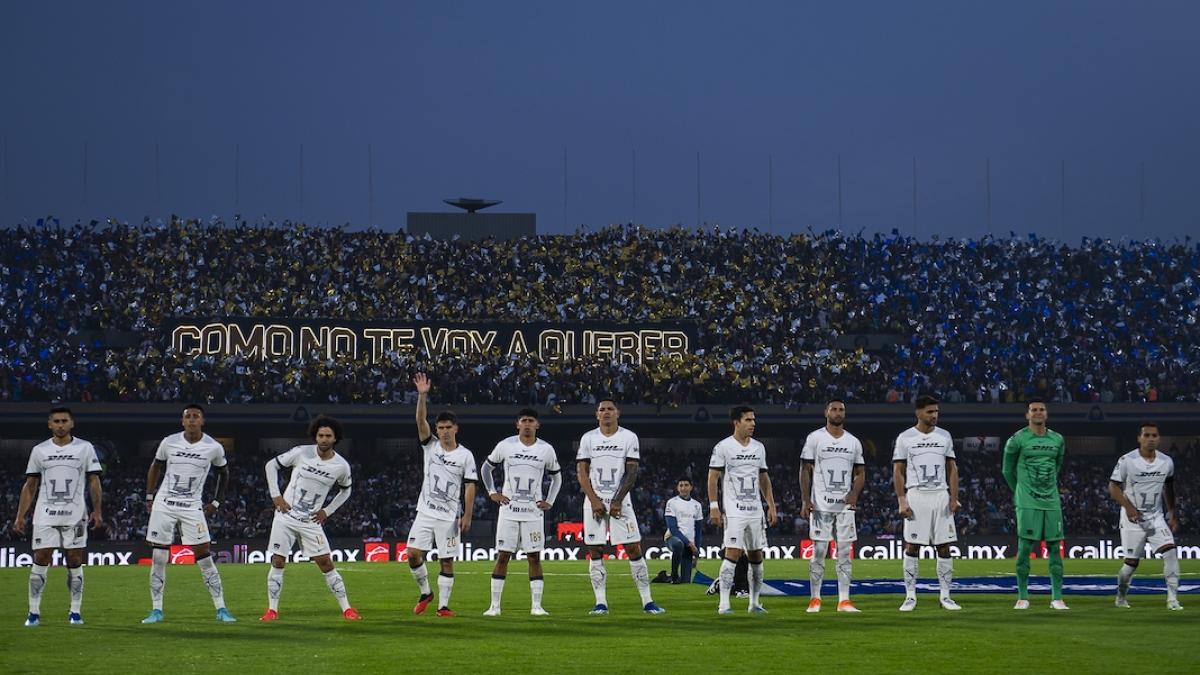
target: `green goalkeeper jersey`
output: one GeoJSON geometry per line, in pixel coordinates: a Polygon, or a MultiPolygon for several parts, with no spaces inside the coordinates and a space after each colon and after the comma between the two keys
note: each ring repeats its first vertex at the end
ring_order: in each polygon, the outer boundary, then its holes
{"type": "Polygon", "coordinates": [[[1014,506],[1019,509],[1060,510],[1061,506],[1058,488],[1058,475],[1063,463],[1065,448],[1063,435],[1048,429],[1042,436],[1034,434],[1027,426],[1013,435],[1006,443],[1003,455],[1003,477],[1014,493],[1014,506]]]}

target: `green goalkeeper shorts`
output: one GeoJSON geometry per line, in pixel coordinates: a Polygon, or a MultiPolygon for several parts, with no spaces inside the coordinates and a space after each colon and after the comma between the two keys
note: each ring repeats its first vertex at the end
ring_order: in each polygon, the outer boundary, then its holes
{"type": "Polygon", "coordinates": [[[1061,510],[1048,510],[1016,508],[1017,535],[1019,538],[1037,541],[1059,541],[1064,539],[1063,519],[1061,510]]]}

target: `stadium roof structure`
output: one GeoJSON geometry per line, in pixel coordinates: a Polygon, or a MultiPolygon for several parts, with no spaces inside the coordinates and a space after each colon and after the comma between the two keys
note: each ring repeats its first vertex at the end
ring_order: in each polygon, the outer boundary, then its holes
{"type": "Polygon", "coordinates": [[[502,200],[492,200],[476,198],[469,198],[462,197],[455,199],[444,199],[443,202],[449,205],[466,210],[469,213],[475,213],[480,210],[488,208],[502,203],[502,200]]]}

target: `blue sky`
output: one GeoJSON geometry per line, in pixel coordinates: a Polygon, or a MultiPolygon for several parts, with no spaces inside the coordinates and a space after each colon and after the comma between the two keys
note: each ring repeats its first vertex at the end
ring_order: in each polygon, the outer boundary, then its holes
{"type": "Polygon", "coordinates": [[[442,209],[440,199],[462,195],[503,199],[503,210],[537,212],[541,232],[635,220],[651,225],[713,223],[786,232],[838,226],[837,162],[841,157],[843,229],[976,236],[987,231],[986,173],[990,159],[992,232],[1038,232],[1072,241],[1083,235],[1180,237],[1191,234],[1200,212],[1200,56],[1200,3],[1192,2],[762,2],[414,2],[4,3],[0,6],[0,129],[5,149],[0,165],[0,216],[6,224],[54,213],[62,218],[243,215],[395,226],[407,211],[442,209]],[[915,157],[917,214],[912,214],[915,157]]]}

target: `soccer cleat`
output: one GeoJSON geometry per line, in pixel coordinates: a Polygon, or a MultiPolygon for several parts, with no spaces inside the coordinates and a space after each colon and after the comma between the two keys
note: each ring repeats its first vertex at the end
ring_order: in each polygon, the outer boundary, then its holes
{"type": "Polygon", "coordinates": [[[1171,599],[1173,600],[1168,600],[1167,605],[1168,610],[1175,611],[1183,610],[1184,608],[1181,604],[1177,599],[1171,599]]]}
{"type": "Polygon", "coordinates": [[[1114,600],[1114,605],[1119,608],[1132,608],[1128,601],[1126,597],[1119,596],[1114,600]]]}
{"type": "Polygon", "coordinates": [[[846,612],[857,613],[861,612],[853,603],[851,600],[847,599],[848,600],[839,601],[836,610],[838,612],[846,612]]]}
{"type": "Polygon", "coordinates": [[[68,619],[70,625],[84,625],[84,621],[80,613],[76,612],[70,612],[68,619]]]}
{"type": "Polygon", "coordinates": [[[140,622],[144,624],[150,624],[164,622],[164,616],[162,610],[158,609],[152,609],[148,615],[140,622]]]}
{"type": "Polygon", "coordinates": [[[720,579],[718,578],[713,581],[706,589],[706,595],[712,595],[718,593],[720,589],[720,579]]]}
{"type": "Polygon", "coordinates": [[[40,623],[40,615],[36,613],[29,613],[25,622],[23,623],[27,627],[37,627],[40,623]]]}
{"type": "Polygon", "coordinates": [[[448,607],[442,607],[437,610],[436,616],[446,618],[455,617],[456,613],[448,607]]]}
{"type": "Polygon", "coordinates": [[[217,622],[230,623],[237,621],[226,608],[223,607],[216,610],[216,618],[217,622]]]}
{"type": "Polygon", "coordinates": [[[1020,599],[1016,601],[1013,607],[1014,610],[1027,610],[1030,606],[1030,602],[1026,599],[1020,599]]]}
{"type": "Polygon", "coordinates": [[[346,609],[343,613],[344,620],[356,621],[361,620],[361,616],[359,614],[355,609],[351,607],[346,609]]]}
{"type": "Polygon", "coordinates": [[[660,607],[652,601],[643,606],[644,612],[648,614],[662,614],[666,613],[666,610],[660,607]]]}
{"type": "Polygon", "coordinates": [[[1059,599],[1057,600],[1051,600],[1050,607],[1055,610],[1070,610],[1064,600],[1059,599]]]}
{"type": "Polygon", "coordinates": [[[817,613],[821,611],[822,602],[820,598],[812,598],[809,603],[806,610],[807,613],[817,613]]]}
{"type": "Polygon", "coordinates": [[[769,612],[761,605],[750,605],[748,608],[748,613],[757,614],[764,614],[769,612]]]}
{"type": "Polygon", "coordinates": [[[917,603],[916,599],[911,597],[906,597],[902,604],[899,608],[899,611],[904,612],[910,612],[915,610],[917,603]]]}
{"type": "Polygon", "coordinates": [[[749,592],[747,591],[739,590],[734,592],[734,597],[740,599],[749,598],[749,592]]]}
{"type": "Polygon", "coordinates": [[[727,606],[723,607],[719,607],[717,611],[718,615],[730,615],[733,613],[731,608],[727,606]]]}
{"type": "Polygon", "coordinates": [[[277,610],[272,609],[268,608],[260,618],[260,622],[267,622],[276,621],[280,618],[277,610]]]}
{"type": "MultiPolygon", "coordinates": [[[[529,613],[533,616],[549,616],[549,612],[541,607],[532,607],[529,613]]],[[[497,611],[497,615],[500,613],[497,611]]]]}
{"type": "Polygon", "coordinates": [[[433,594],[430,593],[420,595],[418,602],[412,610],[414,615],[420,615],[426,610],[433,598],[433,594]]]}
{"type": "Polygon", "coordinates": [[[603,604],[597,604],[593,609],[589,611],[589,615],[607,615],[609,612],[607,605],[603,604]]]}
{"type": "Polygon", "coordinates": [[[501,608],[497,606],[490,606],[482,615],[492,617],[501,615],[501,608]]]}
{"type": "Polygon", "coordinates": [[[947,597],[940,599],[940,604],[943,609],[953,611],[957,611],[962,609],[960,605],[955,601],[951,598],[947,597]]]}

